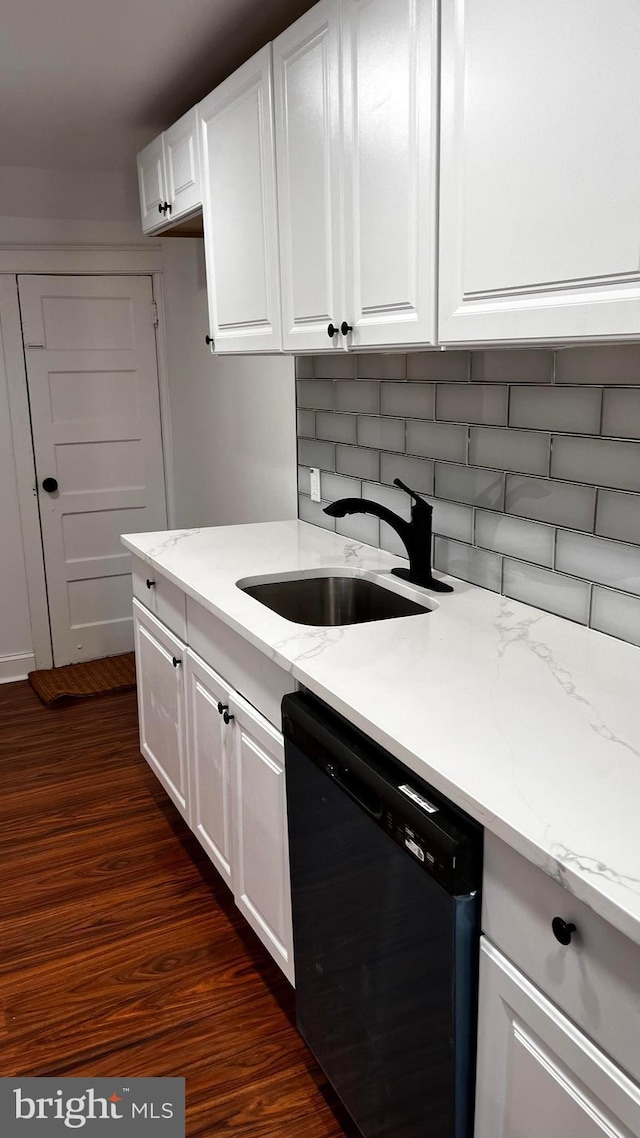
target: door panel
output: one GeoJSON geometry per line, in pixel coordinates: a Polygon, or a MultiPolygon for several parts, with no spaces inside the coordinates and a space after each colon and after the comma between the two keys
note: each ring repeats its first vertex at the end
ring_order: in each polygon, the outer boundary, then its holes
{"type": "Polygon", "coordinates": [[[475,1138],[574,1138],[632,1138],[640,1133],[640,1089],[496,949],[484,937],[481,948],[475,1138]]]}
{"type": "Polygon", "coordinates": [[[326,350],[343,347],[341,336],[327,337],[328,323],[339,325],[344,318],[343,297],[339,43],[339,16],[337,0],[323,0],[274,41],[274,78],[278,167],[278,196],[282,265],[283,345],[284,349],[326,350]]]}
{"type": "Polygon", "coordinates": [[[216,352],[279,351],[281,344],[274,135],[271,90],[271,48],[269,44],[237,71],[198,106],[202,158],[205,249],[210,325],[216,352]]]}
{"type": "Polygon", "coordinates": [[[138,155],[137,163],[142,225],[143,232],[147,233],[166,224],[165,218],[158,208],[166,199],[166,192],[163,153],[163,138],[161,134],[138,155]]]}
{"type": "Polygon", "coordinates": [[[197,119],[197,111],[194,107],[164,133],[163,138],[167,191],[167,199],[171,207],[171,212],[168,216],[168,220],[173,220],[197,208],[201,203],[197,137],[198,130],[197,119]]]}
{"type": "Polygon", "coordinates": [[[435,320],[438,64],[437,4],[431,0],[344,0],[343,60],[346,294],[352,307],[345,315],[353,330],[349,346],[376,346],[435,342],[435,320]]]}
{"type": "Polygon", "coordinates": [[[640,99],[637,45],[640,39],[640,10],[635,0],[617,0],[610,6],[595,0],[539,0],[515,7],[509,0],[488,0],[481,4],[457,0],[443,7],[442,49],[443,73],[441,200],[440,338],[444,343],[637,336],[640,317],[640,223],[636,192],[640,147],[636,110],[640,99]]]}
{"type": "Polygon", "coordinates": [[[189,650],[187,654],[187,700],[188,746],[190,769],[190,825],[209,856],[230,887],[232,883],[232,779],[233,727],[226,725],[218,709],[218,703],[229,706],[230,689],[220,677],[193,653],[189,650]]]}
{"type": "Polygon", "coordinates": [[[167,525],[151,283],[150,278],[27,277],[19,277],[31,412],[55,666],[132,650],[133,644],[130,605],[130,562],[119,541],[120,533],[163,529],[167,525]],[[57,492],[45,493],[41,481],[49,476],[58,480],[57,492]]]}
{"type": "Polygon", "coordinates": [[[234,894],[238,907],[288,977],[293,982],[292,936],[283,737],[249,704],[233,693],[231,708],[234,714],[235,756],[236,843],[234,875],[234,894]]]}
{"type": "Polygon", "coordinates": [[[166,629],[134,599],[133,603],[140,740],[140,750],[183,816],[187,818],[188,786],[188,769],[186,749],[184,674],[186,646],[166,629]]]}

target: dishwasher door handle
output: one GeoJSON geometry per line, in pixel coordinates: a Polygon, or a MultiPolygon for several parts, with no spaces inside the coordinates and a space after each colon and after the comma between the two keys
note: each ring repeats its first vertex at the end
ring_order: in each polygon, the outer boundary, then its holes
{"type": "Polygon", "coordinates": [[[334,782],[359,806],[374,819],[379,820],[383,813],[383,802],[368,785],[356,777],[347,768],[342,771],[328,763],[327,772],[334,782]],[[349,775],[352,781],[345,781],[345,775],[349,775]]]}

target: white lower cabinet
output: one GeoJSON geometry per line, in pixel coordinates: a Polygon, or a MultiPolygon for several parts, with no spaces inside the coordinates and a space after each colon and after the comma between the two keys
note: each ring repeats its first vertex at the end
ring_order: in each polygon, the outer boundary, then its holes
{"type": "Polygon", "coordinates": [[[283,736],[245,700],[233,693],[229,704],[236,720],[233,726],[234,746],[235,836],[233,878],[233,889],[236,902],[250,924],[292,983],[294,978],[284,759],[283,736]]]}
{"type": "Polygon", "coordinates": [[[184,669],[186,646],[134,598],[133,602],[140,745],[142,753],[184,818],[188,816],[188,777],[185,716],[184,669]]]}
{"type": "Polygon", "coordinates": [[[483,936],[481,946],[476,1109],[474,1138],[636,1138],[640,1133],[640,1088],[483,936]]]}
{"type": "MultiPolygon", "coordinates": [[[[141,752],[233,893],[236,904],[292,984],[294,979],[283,738],[279,730],[207,663],[151,613],[134,598],[134,615],[141,752]]],[[[234,661],[234,640],[227,640],[220,654],[239,678],[246,663],[242,653],[240,665],[234,661]]],[[[245,642],[237,645],[239,657],[245,642]]],[[[214,646],[206,655],[216,656],[214,646]]],[[[156,587],[164,581],[156,575],[156,587]]]]}
{"type": "Polygon", "coordinates": [[[231,690],[222,679],[195,654],[187,650],[186,686],[187,694],[188,753],[191,772],[189,820],[192,829],[216,867],[232,888],[232,792],[233,736],[223,719],[223,710],[228,709],[231,690]]]}

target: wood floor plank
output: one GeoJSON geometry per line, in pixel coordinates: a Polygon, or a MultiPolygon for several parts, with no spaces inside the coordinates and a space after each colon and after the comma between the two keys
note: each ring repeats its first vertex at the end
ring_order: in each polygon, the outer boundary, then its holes
{"type": "Polygon", "coordinates": [[[135,693],[127,692],[45,709],[26,682],[0,686],[0,856],[4,868],[0,896],[0,1075],[184,1075],[187,1080],[187,1135],[194,1138],[354,1138],[357,1134],[295,1028],[293,991],[235,907],[231,895],[139,753],[135,693]]]}

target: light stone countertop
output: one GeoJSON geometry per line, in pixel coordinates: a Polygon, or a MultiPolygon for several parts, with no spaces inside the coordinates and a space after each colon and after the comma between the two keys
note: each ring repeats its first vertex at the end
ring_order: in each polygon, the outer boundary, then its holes
{"type": "MultiPolygon", "coordinates": [[[[239,589],[236,581],[266,575],[292,574],[332,567],[386,574],[403,559],[302,522],[291,521],[124,536],[124,545],[191,596],[416,772],[640,945],[640,648],[450,577],[456,592],[434,596],[437,607],[429,614],[336,628],[317,628],[290,623],[239,589]]],[[[392,576],[393,588],[413,590],[392,576]]]]}

